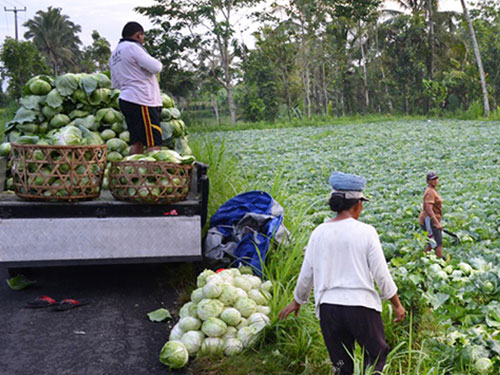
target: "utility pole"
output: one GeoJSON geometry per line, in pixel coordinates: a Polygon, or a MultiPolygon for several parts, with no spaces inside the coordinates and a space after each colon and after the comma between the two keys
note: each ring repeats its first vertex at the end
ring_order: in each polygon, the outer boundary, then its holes
{"type": "Polygon", "coordinates": [[[11,11],[14,12],[15,20],[15,37],[17,41],[18,39],[18,29],[17,14],[19,11],[23,11],[22,12],[26,11],[26,7],[25,7],[22,9],[17,9],[15,6],[14,9],[7,9],[5,6],[4,9],[7,13],[7,11],[11,11]]]}

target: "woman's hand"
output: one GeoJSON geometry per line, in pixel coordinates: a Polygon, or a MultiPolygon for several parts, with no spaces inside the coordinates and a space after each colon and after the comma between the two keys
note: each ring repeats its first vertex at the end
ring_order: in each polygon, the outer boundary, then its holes
{"type": "Polygon", "coordinates": [[[394,319],[394,322],[400,322],[404,320],[406,312],[402,305],[400,303],[400,305],[394,308],[393,309],[394,312],[396,316],[396,319],[394,319]]]}
{"type": "Polygon", "coordinates": [[[283,320],[287,318],[289,314],[294,313],[295,313],[295,316],[297,316],[299,312],[301,305],[294,300],[293,301],[293,302],[288,305],[280,311],[279,315],[279,319],[282,320],[283,320]]]}
{"type": "Polygon", "coordinates": [[[396,319],[394,319],[394,322],[400,322],[404,320],[406,312],[401,303],[397,294],[397,292],[393,297],[389,299],[392,305],[394,314],[396,315],[396,319]]]}

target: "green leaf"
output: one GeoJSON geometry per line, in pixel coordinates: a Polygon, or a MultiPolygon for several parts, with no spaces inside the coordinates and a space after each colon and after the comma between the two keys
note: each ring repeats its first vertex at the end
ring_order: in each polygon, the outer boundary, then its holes
{"type": "Polygon", "coordinates": [[[63,96],[68,96],[72,95],[74,91],[78,88],[79,82],[79,77],[72,73],[67,73],[57,77],[55,81],[55,85],[58,92],[63,96]]]}
{"type": "Polygon", "coordinates": [[[45,98],[45,96],[35,95],[29,95],[22,97],[20,100],[21,105],[28,109],[33,110],[39,110],[40,104],[45,98]]]}
{"type": "Polygon", "coordinates": [[[62,105],[63,101],[57,89],[52,89],[49,93],[46,98],[46,103],[49,107],[54,108],[54,109],[59,107],[62,105]]]}
{"type": "Polygon", "coordinates": [[[27,109],[23,107],[20,107],[17,111],[14,118],[11,122],[14,123],[20,124],[28,122],[33,122],[36,118],[37,112],[27,109]]]}
{"type": "Polygon", "coordinates": [[[27,279],[23,274],[19,274],[5,281],[7,282],[7,283],[12,290],[17,290],[15,291],[21,290],[31,285],[36,283],[36,281],[34,281],[27,279]]]}
{"type": "Polygon", "coordinates": [[[86,75],[81,78],[80,85],[80,87],[85,91],[87,95],[89,95],[94,91],[96,90],[99,84],[99,81],[95,76],[91,75],[86,75]]]}
{"type": "Polygon", "coordinates": [[[170,313],[167,309],[163,308],[161,308],[147,314],[150,320],[154,322],[159,322],[163,321],[167,319],[172,319],[172,317],[170,313]]]}

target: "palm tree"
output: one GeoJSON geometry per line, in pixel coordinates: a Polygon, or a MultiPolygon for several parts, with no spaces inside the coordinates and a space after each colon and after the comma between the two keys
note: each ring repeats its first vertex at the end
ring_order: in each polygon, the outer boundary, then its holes
{"type": "Polygon", "coordinates": [[[470,35],[472,42],[473,48],[480,77],[481,84],[483,95],[483,100],[484,116],[488,116],[490,111],[489,104],[486,82],[485,77],[485,73],[483,67],[480,53],[474,30],[465,2],[465,0],[461,0],[461,2],[465,19],[468,25],[470,35]]]}
{"type": "Polygon", "coordinates": [[[27,40],[32,39],[39,51],[44,55],[51,66],[55,75],[59,74],[60,70],[72,70],[77,66],[80,55],[79,45],[81,45],[81,41],[77,35],[81,31],[81,27],[70,21],[68,16],[61,14],[61,8],[48,7],[47,11],[38,11],[36,16],[23,24],[29,30],[23,35],[27,40]]]}

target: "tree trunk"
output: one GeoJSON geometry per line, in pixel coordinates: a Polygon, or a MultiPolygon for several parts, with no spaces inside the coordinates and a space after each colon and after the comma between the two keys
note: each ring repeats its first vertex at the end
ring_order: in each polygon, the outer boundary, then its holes
{"type": "Polygon", "coordinates": [[[322,87],[324,99],[324,104],[323,102],[324,108],[324,112],[327,116],[328,114],[328,105],[329,101],[328,98],[328,94],[326,80],[326,73],[325,64],[323,61],[322,66],[322,87]]]}
{"type": "Polygon", "coordinates": [[[230,83],[226,86],[229,107],[231,119],[232,124],[236,124],[236,110],[232,92],[232,87],[230,83]]]}
{"type": "MultiPolygon", "coordinates": [[[[432,0],[427,0],[428,25],[428,44],[429,52],[427,66],[427,76],[429,80],[433,80],[434,60],[434,34],[432,6],[432,0]]],[[[427,96],[425,105],[427,113],[430,109],[430,100],[427,96]]]]}
{"type": "Polygon", "coordinates": [[[361,42],[361,49],[362,67],[363,71],[364,91],[366,110],[367,111],[369,110],[370,102],[368,88],[368,81],[367,74],[366,59],[363,42],[361,42]]]}
{"type": "Polygon", "coordinates": [[[461,0],[462,5],[465,19],[468,25],[469,30],[472,41],[474,51],[479,72],[482,90],[483,96],[483,100],[484,116],[488,116],[490,111],[489,104],[485,75],[483,67],[480,53],[478,45],[473,27],[472,22],[469,16],[465,2],[465,0],[461,0]]]}
{"type": "Polygon", "coordinates": [[[303,103],[304,111],[308,119],[311,115],[311,110],[310,87],[310,81],[309,66],[306,55],[306,35],[303,20],[301,24],[302,40],[302,65],[303,63],[302,70],[302,77],[304,94],[303,103]]]}
{"type": "MultiPolygon", "coordinates": [[[[393,106],[391,98],[389,93],[385,71],[383,64],[381,62],[380,66],[382,77],[384,87],[384,91],[387,102],[388,108],[389,108],[389,112],[392,113],[393,111],[393,106]]],[[[375,23],[375,36],[376,50],[378,53],[379,49],[378,34],[378,30],[377,23],[375,23]]]]}
{"type": "Polygon", "coordinates": [[[220,118],[219,113],[217,100],[212,95],[211,99],[211,103],[215,114],[217,124],[220,124],[220,118]]]}

